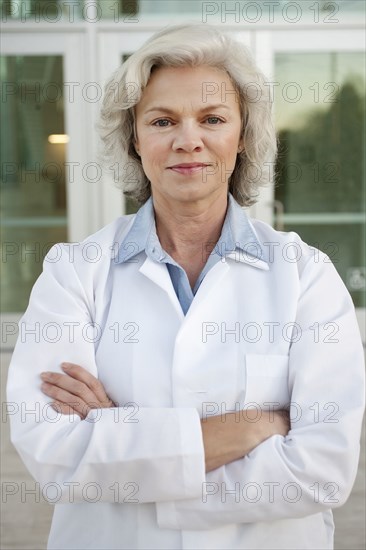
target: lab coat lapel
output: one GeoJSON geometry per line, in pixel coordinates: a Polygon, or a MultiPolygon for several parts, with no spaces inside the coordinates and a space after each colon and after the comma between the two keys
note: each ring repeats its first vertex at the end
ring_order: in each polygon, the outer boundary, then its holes
{"type": "Polygon", "coordinates": [[[166,264],[153,261],[147,256],[139,271],[166,292],[167,296],[178,314],[180,319],[184,321],[197,311],[206,301],[214,290],[217,290],[220,283],[223,278],[227,273],[229,269],[226,261],[221,261],[214,265],[207,274],[201,284],[185,317],[175,292],[166,264]]]}
{"type": "Polygon", "coordinates": [[[169,299],[180,318],[182,321],[184,318],[184,314],[174,289],[167,267],[165,263],[155,262],[147,256],[139,270],[141,273],[157,285],[168,294],[169,299]]]}
{"type": "Polygon", "coordinates": [[[229,271],[229,267],[225,261],[219,261],[209,270],[198,289],[190,307],[185,317],[185,322],[197,313],[200,313],[201,309],[209,298],[217,301],[217,294],[219,291],[219,286],[222,280],[229,271]]]}
{"type": "Polygon", "coordinates": [[[214,290],[214,300],[217,302],[220,295],[220,285],[222,284],[223,278],[229,274],[231,260],[252,266],[253,267],[261,270],[268,271],[269,269],[268,263],[264,261],[239,251],[234,252],[229,254],[214,265],[206,275],[201,284],[189,309],[186,315],[186,320],[196,313],[211,295],[214,290]],[[229,262],[226,260],[229,258],[229,262]]]}
{"type": "Polygon", "coordinates": [[[267,262],[255,256],[253,256],[244,251],[240,250],[236,250],[226,255],[226,257],[236,262],[240,262],[262,270],[269,271],[269,266],[267,262]]]}

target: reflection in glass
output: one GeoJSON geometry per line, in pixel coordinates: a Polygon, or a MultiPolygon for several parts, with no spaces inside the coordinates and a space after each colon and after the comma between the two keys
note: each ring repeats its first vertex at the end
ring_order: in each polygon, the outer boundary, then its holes
{"type": "Polygon", "coordinates": [[[116,22],[137,23],[138,19],[134,17],[139,13],[139,0],[98,0],[98,18],[99,16],[103,19],[112,19],[116,22]]]}
{"type": "Polygon", "coordinates": [[[352,295],[356,306],[361,307],[365,306],[364,293],[365,287],[361,280],[365,281],[365,241],[365,169],[364,158],[365,114],[365,66],[364,53],[330,53],[297,54],[283,53],[276,55],[275,110],[280,145],[277,166],[277,180],[275,199],[284,211],[283,215],[277,217],[277,223],[281,221],[285,230],[293,230],[299,233],[304,240],[326,252],[337,250],[337,259],[335,265],[352,295]]]}
{"type": "Polygon", "coordinates": [[[198,14],[202,14],[202,2],[195,0],[186,0],[183,2],[180,0],[98,0],[98,11],[103,19],[112,19],[116,22],[134,23],[138,23],[140,19],[138,16],[155,16],[198,14]]]}
{"type": "Polygon", "coordinates": [[[14,20],[19,20],[24,23],[30,21],[36,22],[55,23],[59,21],[68,22],[72,23],[84,16],[87,10],[83,9],[84,7],[83,0],[74,0],[70,1],[58,0],[0,0],[0,11],[3,22],[14,20]]]}
{"type": "MultiPolygon", "coordinates": [[[[60,20],[71,23],[79,19],[83,19],[88,22],[95,23],[102,20],[111,19],[115,22],[138,23],[141,17],[151,18],[168,16],[173,17],[178,16],[197,15],[202,22],[210,22],[247,23],[252,24],[256,22],[267,23],[272,12],[277,20],[285,21],[289,18],[282,15],[291,7],[288,0],[279,0],[271,2],[260,0],[253,2],[207,2],[199,0],[49,0],[0,0],[0,9],[2,21],[13,20],[30,21],[54,23],[60,20]]],[[[348,14],[359,14],[361,18],[365,12],[365,4],[363,0],[339,0],[332,2],[325,0],[301,0],[291,9],[299,12],[302,16],[316,22],[331,23],[343,18],[348,14]]]]}
{"type": "Polygon", "coordinates": [[[2,312],[21,312],[25,310],[31,288],[42,269],[42,261],[51,245],[67,239],[65,168],[65,143],[50,143],[48,139],[50,135],[65,135],[63,100],[63,72],[61,56],[8,56],[0,58],[0,68],[4,92],[1,105],[1,156],[2,160],[1,187],[1,227],[2,251],[1,270],[2,274],[1,291],[2,296],[1,305],[2,312]]]}
{"type": "MultiPolygon", "coordinates": [[[[283,13],[290,9],[289,0],[280,0],[269,2],[262,0],[254,2],[208,2],[196,0],[98,0],[98,13],[105,19],[112,19],[129,23],[139,22],[139,16],[153,17],[197,15],[202,22],[219,23],[253,23],[257,21],[264,23],[269,21],[269,14],[274,13],[277,20],[284,21],[283,13]]],[[[302,0],[292,7],[304,16],[315,22],[331,22],[348,13],[357,13],[364,14],[365,6],[363,0],[337,0],[337,2],[330,2],[326,0],[318,0],[315,4],[313,0],[302,0]]]]}

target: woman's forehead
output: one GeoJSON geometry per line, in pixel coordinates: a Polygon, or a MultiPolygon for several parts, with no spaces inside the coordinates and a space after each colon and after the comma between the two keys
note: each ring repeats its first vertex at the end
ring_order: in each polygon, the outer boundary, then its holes
{"type": "Polygon", "coordinates": [[[154,69],[149,79],[147,86],[151,86],[157,82],[170,81],[186,81],[188,78],[190,81],[201,82],[207,81],[209,79],[216,81],[230,81],[230,78],[226,71],[217,67],[213,67],[208,65],[202,65],[193,67],[185,65],[186,66],[178,67],[164,66],[154,69]]]}
{"type": "Polygon", "coordinates": [[[187,66],[181,67],[160,67],[154,71],[147,85],[137,106],[138,110],[144,110],[144,112],[153,110],[161,110],[162,106],[173,109],[176,105],[193,100],[195,104],[203,108],[210,105],[217,107],[221,105],[227,108],[238,102],[237,92],[229,76],[224,70],[214,67],[203,65],[204,66],[192,67],[187,66]]]}

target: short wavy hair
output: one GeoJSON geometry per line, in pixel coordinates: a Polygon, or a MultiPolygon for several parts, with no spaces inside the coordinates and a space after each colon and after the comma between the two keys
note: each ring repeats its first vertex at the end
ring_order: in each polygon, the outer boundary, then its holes
{"type": "Polygon", "coordinates": [[[249,50],[239,42],[222,32],[215,26],[197,23],[168,26],[153,35],[116,70],[106,84],[100,119],[98,127],[103,146],[101,157],[103,163],[107,168],[113,166],[117,182],[125,195],[142,204],[151,196],[151,185],[142,168],[141,161],[134,148],[135,128],[135,118],[134,107],[139,101],[153,71],[160,67],[175,67],[207,65],[225,71],[229,76],[238,93],[242,123],[241,137],[243,137],[244,149],[237,156],[235,167],[229,178],[229,190],[240,205],[249,206],[256,202],[260,186],[270,182],[273,173],[271,169],[276,155],[277,143],[271,112],[272,105],[269,87],[265,78],[256,65],[249,50]]]}

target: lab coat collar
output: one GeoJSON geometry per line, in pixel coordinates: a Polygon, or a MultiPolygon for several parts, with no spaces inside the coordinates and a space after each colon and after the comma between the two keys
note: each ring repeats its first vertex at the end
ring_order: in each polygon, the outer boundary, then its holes
{"type": "MultiPolygon", "coordinates": [[[[228,258],[249,264],[262,269],[268,270],[268,260],[265,248],[261,244],[244,210],[229,192],[227,214],[225,218],[222,235],[227,236],[224,240],[220,237],[216,251],[223,259],[228,258]]],[[[151,260],[159,262],[163,260],[165,255],[157,235],[156,230],[152,195],[147,202],[139,209],[129,230],[125,236],[119,248],[116,263],[124,263],[144,251],[151,260]]]]}

